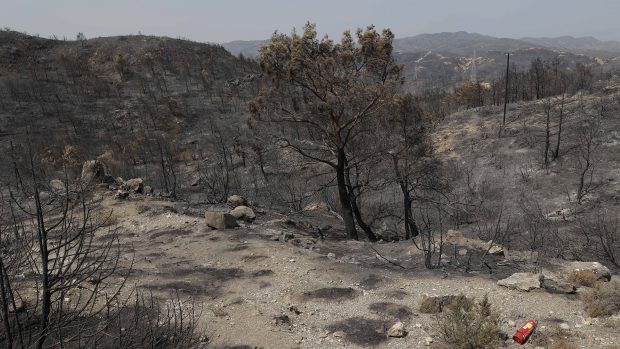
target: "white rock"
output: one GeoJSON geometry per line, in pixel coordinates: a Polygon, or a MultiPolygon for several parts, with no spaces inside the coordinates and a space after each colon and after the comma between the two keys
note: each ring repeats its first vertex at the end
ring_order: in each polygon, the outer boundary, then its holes
{"type": "Polygon", "coordinates": [[[396,338],[404,337],[406,334],[405,328],[403,323],[402,322],[398,322],[391,326],[387,333],[389,337],[398,337],[396,338]]]}
{"type": "Polygon", "coordinates": [[[336,331],[331,335],[334,337],[338,338],[342,338],[346,337],[346,333],[343,331],[336,331]]]}

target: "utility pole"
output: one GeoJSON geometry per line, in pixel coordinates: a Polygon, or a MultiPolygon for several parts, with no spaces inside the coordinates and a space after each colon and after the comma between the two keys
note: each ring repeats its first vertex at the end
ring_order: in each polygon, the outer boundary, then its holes
{"type": "Polygon", "coordinates": [[[472,83],[476,83],[478,79],[477,78],[476,58],[476,51],[474,48],[473,58],[472,56],[472,61],[471,74],[470,79],[472,83]]]}
{"type": "Polygon", "coordinates": [[[509,78],[509,70],[510,58],[510,54],[508,51],[507,56],[506,74],[505,95],[504,106],[502,127],[503,125],[504,127],[506,120],[506,115],[508,99],[509,78]]]}

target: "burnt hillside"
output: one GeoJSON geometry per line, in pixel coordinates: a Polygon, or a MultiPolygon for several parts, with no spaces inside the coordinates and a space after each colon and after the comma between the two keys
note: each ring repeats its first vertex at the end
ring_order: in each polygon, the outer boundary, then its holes
{"type": "Polygon", "coordinates": [[[0,36],[0,139],[5,150],[10,140],[17,140],[27,133],[35,135],[50,161],[58,161],[64,146],[70,146],[81,160],[95,157],[104,153],[112,154],[119,165],[144,163],[156,147],[174,146],[177,151],[198,140],[198,135],[218,128],[219,122],[236,123],[242,121],[246,100],[255,94],[258,69],[254,62],[238,59],[219,46],[161,37],[127,36],[100,38],[78,41],[64,41],[44,39],[10,31],[1,31],[0,36]]]}

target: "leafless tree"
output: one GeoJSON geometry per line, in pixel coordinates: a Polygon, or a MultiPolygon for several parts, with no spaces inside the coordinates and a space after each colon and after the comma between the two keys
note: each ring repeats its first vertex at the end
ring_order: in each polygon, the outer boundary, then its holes
{"type": "Polygon", "coordinates": [[[579,174],[579,181],[576,196],[577,203],[581,204],[583,199],[593,188],[593,181],[596,159],[596,152],[601,143],[599,137],[601,130],[600,120],[597,116],[593,118],[585,121],[578,131],[578,148],[577,146],[578,155],[577,162],[579,174]]]}
{"type": "Polygon", "coordinates": [[[613,216],[612,212],[603,212],[597,214],[589,219],[580,219],[579,224],[580,230],[586,239],[586,247],[595,244],[597,250],[600,250],[605,258],[611,263],[620,269],[620,228],[618,218],[613,216]]]}

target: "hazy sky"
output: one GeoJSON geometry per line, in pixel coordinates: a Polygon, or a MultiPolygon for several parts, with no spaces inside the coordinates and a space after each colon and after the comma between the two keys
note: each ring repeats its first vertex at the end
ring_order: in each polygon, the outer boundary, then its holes
{"type": "Polygon", "coordinates": [[[198,41],[220,42],[268,38],[274,30],[288,32],[294,27],[301,27],[307,20],[316,23],[319,31],[336,37],[344,30],[372,24],[379,28],[390,27],[398,38],[422,33],[461,30],[496,36],[519,38],[525,36],[594,36],[600,39],[620,40],[620,0],[408,0],[308,0],[304,1],[284,0],[83,0],[0,0],[0,26],[46,37],[55,34],[60,37],[74,38],[76,33],[81,31],[88,37],[138,33],[187,38],[198,41]]]}

